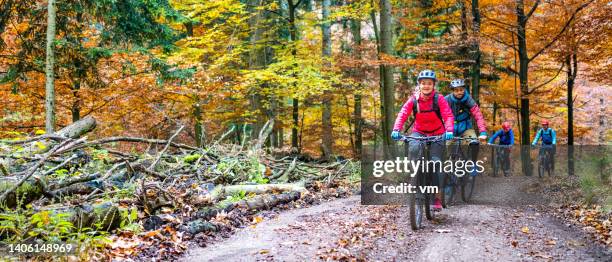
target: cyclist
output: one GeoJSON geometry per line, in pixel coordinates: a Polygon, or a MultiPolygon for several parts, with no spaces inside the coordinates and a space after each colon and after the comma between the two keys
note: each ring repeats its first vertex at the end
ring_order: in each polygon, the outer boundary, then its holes
{"type": "MultiPolygon", "coordinates": [[[[506,121],[502,123],[502,129],[494,133],[489,140],[487,144],[493,144],[499,136],[499,145],[503,145],[512,146],[514,145],[514,135],[511,126],[510,122],[506,121]]],[[[503,160],[502,158],[504,174],[509,174],[510,164],[510,147],[505,148],[506,152],[503,156],[503,160]]]]}
{"type": "Polygon", "coordinates": [[[542,145],[551,145],[551,147],[541,147],[539,153],[541,157],[545,150],[551,150],[551,164],[552,170],[554,170],[554,156],[556,152],[556,133],[553,129],[549,127],[549,121],[545,119],[541,121],[542,128],[539,129],[532,143],[533,146],[536,146],[541,137],[542,141],[542,145]]]}
{"type": "MultiPolygon", "coordinates": [[[[454,117],[454,136],[468,138],[476,139],[476,133],[472,126],[471,117],[475,119],[478,129],[480,133],[478,137],[479,139],[484,140],[487,138],[486,125],[484,118],[480,110],[478,105],[475,101],[469,94],[466,89],[466,85],[463,79],[455,79],[451,81],[450,86],[452,93],[447,95],[445,98],[452,110],[454,117]]],[[[479,148],[477,140],[470,143],[471,158],[474,162],[477,161],[478,151],[479,148]]]]}
{"type": "MultiPolygon", "coordinates": [[[[393,129],[392,136],[393,140],[399,140],[401,137],[400,131],[409,116],[414,115],[415,119],[411,136],[436,136],[443,135],[446,140],[453,139],[453,123],[454,119],[452,111],[447,102],[442,95],[438,95],[435,90],[435,86],[437,79],[434,71],[430,70],[422,70],[417,77],[417,90],[414,95],[405,102],[397,116],[393,129]]],[[[444,143],[441,141],[431,144],[431,160],[436,161],[442,161],[444,153],[444,143]]],[[[420,159],[421,156],[417,156],[419,152],[419,143],[409,143],[409,150],[411,159],[420,159]]],[[[443,181],[442,170],[435,170],[438,174],[432,178],[433,183],[440,188],[443,181]]],[[[441,189],[435,197],[433,209],[439,210],[442,208],[441,197],[441,189]]]]}

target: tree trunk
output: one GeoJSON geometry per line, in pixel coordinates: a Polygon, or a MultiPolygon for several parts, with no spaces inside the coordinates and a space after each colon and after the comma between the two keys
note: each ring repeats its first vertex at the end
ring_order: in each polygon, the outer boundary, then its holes
{"type": "Polygon", "coordinates": [[[46,133],[51,135],[54,131],[56,118],[55,111],[55,101],[54,78],[54,45],[56,26],[55,18],[56,20],[55,0],[48,0],[47,32],[46,33],[46,64],[45,68],[46,82],[45,87],[46,93],[45,104],[46,116],[45,121],[46,133]]]}
{"type": "MultiPolygon", "coordinates": [[[[262,40],[265,28],[261,24],[264,18],[262,11],[257,9],[261,4],[262,0],[252,0],[248,2],[251,10],[249,11],[255,13],[249,20],[249,28],[254,28],[254,30],[250,37],[249,68],[254,69],[263,69],[265,66],[265,48],[262,47],[260,42],[262,40]]],[[[255,138],[261,129],[264,121],[261,110],[262,110],[262,98],[258,91],[259,90],[251,90],[250,99],[250,106],[255,115],[255,120],[253,124],[252,134],[251,138],[255,138]]]]}
{"type": "Polygon", "coordinates": [[[197,101],[192,106],[194,121],[194,129],[196,144],[197,147],[203,147],[204,131],[202,123],[202,114],[201,107],[199,99],[197,95],[193,98],[197,101]]]}
{"type": "Polygon", "coordinates": [[[76,79],[73,83],[72,89],[73,99],[74,99],[72,105],[71,110],[72,118],[72,122],[76,122],[81,119],[80,118],[80,109],[81,99],[79,93],[80,88],[81,84],[80,79],[76,79]]]}
{"type": "MultiPolygon", "coordinates": [[[[354,130],[355,141],[354,150],[354,154],[356,158],[360,159],[363,145],[362,144],[362,105],[362,96],[358,90],[354,96],[354,130]]],[[[361,51],[360,49],[362,40],[360,35],[361,31],[361,21],[353,19],[355,20],[351,20],[351,27],[353,38],[355,49],[354,47],[355,53],[355,59],[361,60],[361,51]]],[[[358,68],[355,75],[359,84],[363,80],[363,76],[362,69],[358,68]]]]}
{"type": "MultiPolygon", "coordinates": [[[[383,145],[385,149],[385,156],[394,155],[394,150],[391,146],[393,142],[390,136],[394,119],[394,105],[395,101],[394,94],[393,69],[391,66],[385,65],[381,65],[381,77],[383,85],[381,95],[381,112],[383,117],[382,122],[382,129],[383,145]]],[[[391,24],[391,4],[390,0],[380,0],[380,51],[379,58],[382,58],[383,54],[388,55],[393,55],[391,24]]]]}
{"type": "Polygon", "coordinates": [[[496,123],[497,118],[496,120],[496,118],[498,110],[498,106],[497,102],[494,102],[493,105],[493,124],[495,127],[496,123]]]}
{"type": "Polygon", "coordinates": [[[473,29],[473,43],[472,52],[474,52],[474,63],[472,67],[471,73],[472,83],[472,96],[477,103],[479,103],[480,83],[481,61],[481,53],[479,48],[480,32],[480,22],[479,0],[472,0],[473,29]]]}
{"type": "Polygon", "coordinates": [[[528,81],[528,65],[529,61],[526,38],[526,33],[527,17],[525,17],[523,0],[516,0],[517,28],[519,63],[519,77],[521,96],[521,107],[520,111],[521,121],[521,147],[522,171],[527,176],[531,176],[531,159],[528,146],[530,143],[530,122],[529,118],[530,114],[529,101],[528,94],[529,96],[528,81]]]}
{"type": "Polygon", "coordinates": [[[567,77],[567,96],[568,118],[568,124],[567,128],[568,132],[568,149],[567,153],[568,161],[568,175],[574,175],[574,150],[573,145],[574,145],[573,114],[573,90],[578,68],[577,63],[577,56],[574,49],[574,52],[566,57],[566,64],[568,68],[567,77]]]}
{"type": "MultiPolygon", "coordinates": [[[[333,154],[332,111],[331,101],[333,96],[331,90],[324,90],[323,99],[322,103],[323,107],[322,114],[322,159],[330,160],[333,154]]],[[[331,71],[331,55],[332,51],[331,32],[329,19],[331,0],[322,0],[322,19],[323,21],[321,25],[322,33],[322,51],[323,59],[326,59],[325,64],[331,71]]]]}
{"type": "MultiPolygon", "coordinates": [[[[293,120],[291,136],[291,141],[292,151],[297,152],[301,152],[300,147],[298,139],[299,113],[299,100],[296,98],[292,98],[292,120],[293,120]]],[[[297,7],[301,1],[296,4],[295,5],[293,0],[288,0],[289,18],[288,20],[289,24],[290,37],[290,41],[293,42],[297,40],[297,34],[296,20],[295,14],[297,7]]],[[[291,52],[293,57],[296,57],[297,51],[293,46],[291,52]]]]}
{"type": "MultiPolygon", "coordinates": [[[[465,0],[459,0],[458,3],[460,7],[461,27],[461,47],[459,48],[461,56],[464,56],[465,59],[468,60],[470,55],[469,53],[468,36],[467,9],[466,5],[465,0]]],[[[463,78],[468,78],[470,69],[469,67],[469,63],[461,62],[460,66],[463,72],[463,78]]]]}

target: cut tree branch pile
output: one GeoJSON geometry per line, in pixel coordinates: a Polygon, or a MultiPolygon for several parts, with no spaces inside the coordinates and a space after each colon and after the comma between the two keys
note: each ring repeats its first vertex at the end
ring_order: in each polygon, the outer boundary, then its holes
{"type": "MultiPolygon", "coordinates": [[[[184,126],[173,131],[167,140],[132,137],[113,137],[90,140],[83,136],[95,128],[96,123],[93,118],[87,117],[53,134],[34,137],[0,141],[0,204],[5,212],[30,205],[37,212],[48,211],[55,214],[67,214],[68,220],[78,228],[95,228],[99,230],[110,231],[127,222],[143,224],[146,230],[158,228],[157,223],[150,223],[154,217],[164,223],[174,223],[191,233],[202,232],[212,228],[209,221],[221,212],[228,212],[236,208],[247,210],[260,210],[297,200],[309,192],[308,187],[317,181],[329,183],[330,179],[348,178],[358,171],[358,164],[347,159],[341,163],[309,163],[299,161],[297,156],[275,157],[265,152],[262,146],[265,142],[266,130],[249,146],[215,142],[202,148],[179,143],[184,126]],[[138,221],[126,221],[125,210],[138,209],[138,221]],[[148,149],[134,153],[133,145],[148,149]]],[[[7,234],[0,231],[0,237],[7,234]]]]}

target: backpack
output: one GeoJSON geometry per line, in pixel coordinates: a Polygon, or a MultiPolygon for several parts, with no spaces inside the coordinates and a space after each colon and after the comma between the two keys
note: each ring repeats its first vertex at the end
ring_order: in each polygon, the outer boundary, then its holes
{"type": "Polygon", "coordinates": [[[510,142],[509,140],[511,139],[510,134],[511,130],[510,130],[507,132],[504,131],[504,130],[500,130],[497,132],[502,132],[499,135],[499,144],[501,144],[505,145],[510,144],[510,142]]]}
{"type": "Polygon", "coordinates": [[[456,123],[459,122],[467,121],[471,120],[470,108],[468,107],[466,103],[463,103],[459,102],[457,106],[458,112],[458,114],[454,117],[456,117],[455,121],[456,123]],[[462,116],[463,118],[459,120],[458,117],[459,117],[462,116]]]}
{"type": "Polygon", "coordinates": [[[552,129],[550,128],[548,128],[546,132],[544,129],[540,129],[542,139],[542,143],[548,145],[552,144],[553,139],[552,136],[552,129]]]}
{"type": "Polygon", "coordinates": [[[438,95],[437,91],[434,95],[432,105],[432,110],[420,111],[418,104],[418,100],[416,96],[412,96],[413,104],[412,112],[413,118],[412,122],[407,126],[406,130],[408,130],[414,123],[416,119],[416,114],[419,113],[424,113],[434,111],[439,119],[443,124],[444,126],[444,121],[441,115],[441,112],[438,103],[438,95]]]}

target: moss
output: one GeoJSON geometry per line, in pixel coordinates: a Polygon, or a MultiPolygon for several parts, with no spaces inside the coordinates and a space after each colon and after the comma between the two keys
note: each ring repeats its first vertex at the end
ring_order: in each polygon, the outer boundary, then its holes
{"type": "Polygon", "coordinates": [[[200,154],[191,154],[193,155],[188,155],[183,158],[183,161],[186,163],[192,164],[196,162],[202,155],[200,154]]]}
{"type": "MultiPolygon", "coordinates": [[[[21,185],[12,193],[8,195],[6,201],[2,204],[9,208],[15,208],[19,202],[23,206],[24,206],[41,197],[43,193],[41,185],[33,179],[28,179],[21,185]]],[[[3,192],[9,189],[19,181],[14,178],[5,178],[0,180],[0,192],[3,192]]]]}

